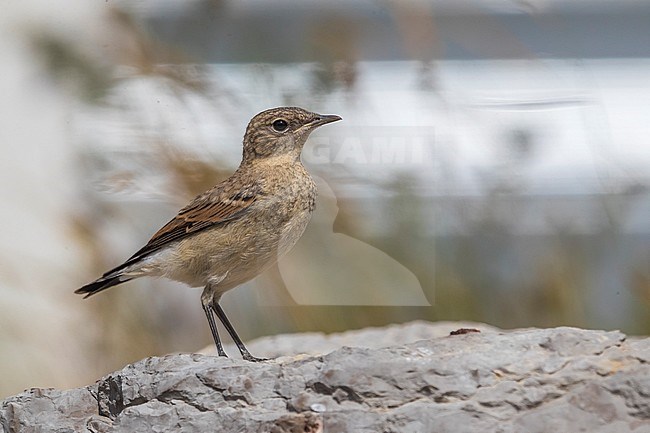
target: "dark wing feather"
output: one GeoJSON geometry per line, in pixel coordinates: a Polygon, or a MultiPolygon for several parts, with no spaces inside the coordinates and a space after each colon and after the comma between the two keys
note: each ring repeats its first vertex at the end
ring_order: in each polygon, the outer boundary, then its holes
{"type": "Polygon", "coordinates": [[[179,211],[178,215],[170,221],[154,234],[147,244],[121,265],[103,275],[105,276],[114,274],[154,252],[159,250],[170,243],[187,237],[207,228],[233,220],[242,216],[256,200],[259,192],[254,184],[247,187],[230,188],[222,184],[198,196],[189,204],[179,211]]]}

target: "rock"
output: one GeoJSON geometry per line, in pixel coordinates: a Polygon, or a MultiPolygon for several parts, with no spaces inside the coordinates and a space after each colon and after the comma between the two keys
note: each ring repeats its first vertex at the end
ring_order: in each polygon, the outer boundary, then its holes
{"type": "MultiPolygon", "coordinates": [[[[260,338],[247,343],[249,350],[258,356],[270,358],[276,358],[282,356],[291,356],[299,354],[318,355],[325,354],[345,346],[372,348],[380,348],[409,343],[421,340],[448,336],[452,332],[461,329],[477,329],[484,332],[496,332],[500,329],[485,324],[472,322],[438,322],[415,321],[404,324],[392,325],[376,328],[372,327],[340,333],[327,334],[315,332],[279,335],[260,338]]],[[[216,354],[215,344],[211,344],[199,352],[206,354],[216,354]]],[[[237,355],[238,351],[235,345],[225,345],[226,352],[237,355]]]]}
{"type": "Polygon", "coordinates": [[[282,348],[283,353],[295,352],[296,342],[312,351],[343,341],[355,342],[355,347],[341,347],[325,355],[293,355],[258,364],[201,354],[184,354],[147,358],[101,379],[95,385],[67,391],[33,389],[3,401],[0,407],[0,422],[5,432],[260,432],[284,433],[389,432],[399,433],[432,432],[623,432],[650,433],[650,339],[627,339],[622,333],[565,328],[501,331],[475,324],[458,326],[483,330],[449,336],[449,324],[443,324],[447,337],[433,331],[439,326],[421,322],[379,329],[363,330],[332,337],[281,336],[261,340],[255,345],[282,348]],[[415,335],[420,341],[406,342],[415,335]]]}

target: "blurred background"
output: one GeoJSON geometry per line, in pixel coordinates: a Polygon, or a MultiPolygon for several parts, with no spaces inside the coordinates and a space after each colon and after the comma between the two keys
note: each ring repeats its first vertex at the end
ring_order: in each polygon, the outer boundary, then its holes
{"type": "Polygon", "coordinates": [[[0,398],[33,386],[73,387],[91,383],[100,376],[146,356],[198,350],[212,342],[199,301],[200,291],[162,280],[142,279],[84,301],[72,291],[125,260],[196,194],[228,176],[238,165],[244,128],[254,113],[278,105],[296,105],[345,119],[316,132],[305,149],[304,161],[322,185],[317,214],[295,253],[258,279],[226,295],[222,303],[243,339],[286,332],[317,331],[330,332],[420,319],[481,321],[503,328],[562,325],[621,330],[629,334],[650,334],[650,25],[650,3],[629,0],[490,0],[344,0],[325,2],[312,0],[68,1],[64,4],[29,0],[2,4],[0,15],[0,50],[4,66],[0,87],[0,398]]]}

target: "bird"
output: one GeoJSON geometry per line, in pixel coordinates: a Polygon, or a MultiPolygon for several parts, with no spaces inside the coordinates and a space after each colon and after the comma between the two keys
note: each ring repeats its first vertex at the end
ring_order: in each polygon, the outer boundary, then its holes
{"type": "Polygon", "coordinates": [[[305,230],[315,207],[316,185],[301,161],[301,152],[311,132],[319,127],[343,119],[336,115],[322,115],[297,107],[279,107],[263,111],[255,115],[248,124],[243,139],[243,153],[240,165],[230,177],[196,197],[180,210],[177,215],[155,233],[146,244],[122,264],[106,272],[100,278],[74,291],[88,297],[125,282],[145,276],[162,277],[184,283],[191,287],[203,287],[201,302],[219,356],[226,356],[217,328],[214,316],[218,318],[237,346],[244,360],[255,362],[266,360],[251,355],[219,304],[224,293],[254,278],[267,269],[294,246],[305,230]]]}

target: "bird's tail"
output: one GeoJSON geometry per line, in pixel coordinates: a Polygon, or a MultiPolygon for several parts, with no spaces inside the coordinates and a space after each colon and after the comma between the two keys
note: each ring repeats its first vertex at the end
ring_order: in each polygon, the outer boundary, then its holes
{"type": "Polygon", "coordinates": [[[105,290],[109,288],[135,278],[134,276],[128,276],[118,273],[117,275],[109,273],[90,283],[74,291],[74,293],[79,294],[85,294],[84,299],[90,296],[105,290]]]}

